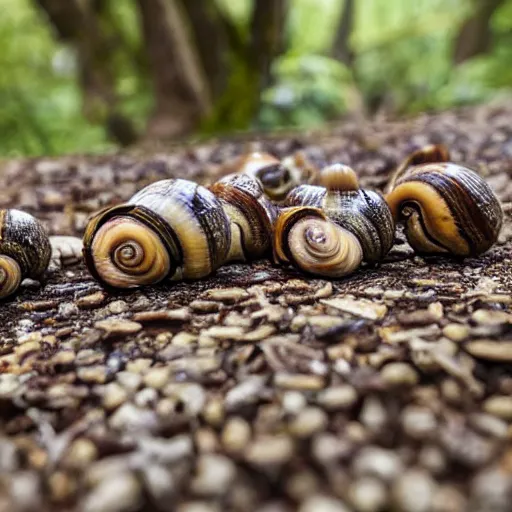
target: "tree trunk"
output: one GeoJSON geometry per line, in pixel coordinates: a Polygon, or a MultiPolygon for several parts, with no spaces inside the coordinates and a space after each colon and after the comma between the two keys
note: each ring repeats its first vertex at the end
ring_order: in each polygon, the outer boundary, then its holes
{"type": "Polygon", "coordinates": [[[142,29],[155,96],[155,105],[153,114],[148,124],[146,137],[166,139],[187,135],[196,128],[200,120],[211,110],[211,96],[197,52],[180,5],[177,0],[138,0],[142,29]]]}
{"type": "Polygon", "coordinates": [[[459,64],[477,55],[485,53],[490,49],[492,38],[492,33],[490,23],[492,17],[494,13],[504,2],[504,0],[477,0],[473,14],[465,21],[458,35],[455,40],[454,49],[453,60],[455,64],[459,64]]]}
{"type": "Polygon", "coordinates": [[[335,39],[332,48],[332,56],[344,64],[348,67],[351,67],[354,59],[354,54],[350,46],[350,38],[353,28],[355,5],[354,0],[345,0],[345,4],[340,16],[340,20],[338,26],[335,39]]]}
{"type": "Polygon", "coordinates": [[[100,122],[105,125],[108,134],[122,145],[128,145],[136,141],[137,135],[131,121],[118,112],[118,100],[115,90],[115,81],[108,38],[98,23],[95,13],[90,9],[90,4],[76,0],[36,0],[37,4],[43,9],[53,26],[58,37],[63,41],[74,46],[77,52],[79,82],[82,88],[84,96],[83,112],[86,118],[93,122],[100,122]]]}

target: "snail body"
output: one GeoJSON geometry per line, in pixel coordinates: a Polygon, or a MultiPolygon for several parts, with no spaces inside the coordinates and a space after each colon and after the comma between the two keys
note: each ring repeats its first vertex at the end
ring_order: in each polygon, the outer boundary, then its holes
{"type": "Polygon", "coordinates": [[[18,288],[22,280],[26,278],[39,279],[48,267],[51,255],[51,247],[48,235],[41,223],[30,214],[14,209],[2,209],[0,213],[0,298],[4,298],[13,294],[18,288]]]}
{"type": "Polygon", "coordinates": [[[269,153],[259,152],[252,152],[234,159],[227,167],[231,173],[245,174],[257,180],[261,183],[264,192],[269,199],[278,202],[283,201],[289,191],[302,183],[311,181],[315,174],[315,168],[301,152],[287,157],[281,161],[269,153]]]}
{"type": "Polygon", "coordinates": [[[120,288],[130,288],[157,283],[163,280],[197,279],[207,276],[228,261],[259,256],[269,249],[270,235],[274,212],[271,203],[266,201],[260,183],[248,176],[229,176],[212,186],[210,190],[187,180],[179,179],[164,180],[151,184],[134,195],[127,203],[101,211],[89,222],[84,237],[84,259],[94,277],[105,284],[120,288]]]}
{"type": "Polygon", "coordinates": [[[279,261],[293,264],[304,270],[308,270],[300,259],[304,257],[304,252],[299,249],[301,245],[310,248],[309,252],[315,257],[324,260],[321,265],[316,266],[310,272],[319,275],[338,277],[353,272],[363,260],[369,263],[375,263],[381,260],[391,248],[394,237],[394,222],[390,211],[383,197],[377,192],[360,189],[354,171],[348,167],[337,163],[322,170],[320,179],[323,186],[303,185],[292,190],[284,203],[289,208],[284,210],[276,222],[274,241],[275,245],[275,258],[279,261]],[[301,221],[303,229],[293,231],[293,223],[301,221]],[[306,229],[306,217],[311,223],[311,229],[306,229]],[[292,235],[300,234],[300,241],[294,240],[292,235]],[[339,263],[345,261],[346,269],[339,263]]]}
{"type": "Polygon", "coordinates": [[[405,233],[410,244],[417,253],[425,254],[451,255],[461,257],[476,256],[486,251],[496,242],[502,225],[503,215],[500,203],[491,188],[477,173],[463,166],[442,160],[449,157],[447,153],[435,163],[425,163],[404,169],[394,183],[386,198],[395,220],[404,222],[405,233]]]}

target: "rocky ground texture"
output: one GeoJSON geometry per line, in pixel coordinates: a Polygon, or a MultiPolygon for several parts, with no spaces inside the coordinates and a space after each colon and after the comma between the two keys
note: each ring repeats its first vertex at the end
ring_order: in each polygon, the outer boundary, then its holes
{"type": "MultiPolygon", "coordinates": [[[[363,269],[348,278],[332,282],[308,277],[265,261],[222,267],[213,277],[196,282],[165,285],[128,293],[108,293],[89,277],[82,263],[51,271],[43,286],[28,282],[18,296],[0,307],[0,511],[133,512],[137,511],[378,512],[504,512],[512,509],[512,224],[508,216],[498,244],[482,257],[460,261],[416,258],[399,232],[396,246],[380,268],[363,269]]],[[[365,186],[382,188],[395,164],[411,150],[430,142],[444,142],[451,148],[453,159],[478,169],[505,203],[512,200],[512,106],[499,106],[428,116],[400,122],[348,123],[325,134],[286,134],[251,144],[244,140],[172,148],[154,153],[5,162],[0,173],[0,205],[22,208],[42,218],[52,234],[81,235],[88,216],[100,207],[126,199],[145,184],[165,177],[180,176],[207,182],[222,173],[221,163],[249,148],[265,149],[282,157],[301,149],[318,165],[338,160],[353,165],[365,186]]]]}

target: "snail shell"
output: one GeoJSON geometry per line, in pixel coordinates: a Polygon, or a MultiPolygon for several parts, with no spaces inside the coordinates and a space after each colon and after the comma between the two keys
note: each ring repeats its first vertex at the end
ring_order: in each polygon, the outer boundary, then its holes
{"type": "Polygon", "coordinates": [[[114,287],[129,288],[158,283],[167,278],[172,280],[195,279],[207,276],[228,260],[244,259],[262,254],[269,248],[274,211],[272,206],[265,197],[260,184],[248,176],[231,176],[214,185],[211,190],[184,179],[171,179],[153,183],[136,194],[127,203],[100,212],[89,222],[84,237],[84,259],[93,276],[101,282],[114,287]]]}
{"type": "Polygon", "coordinates": [[[338,278],[351,273],[359,267],[363,258],[363,249],[356,236],[351,232],[328,219],[321,209],[304,206],[286,208],[281,211],[276,221],[274,236],[274,260],[279,263],[291,264],[303,271],[316,275],[334,278],[338,278]]]}
{"type": "Polygon", "coordinates": [[[0,210],[0,298],[4,298],[14,293],[24,278],[39,279],[47,268],[51,257],[51,247],[48,235],[40,222],[29,214],[15,209],[0,210]]]}
{"type": "Polygon", "coordinates": [[[250,176],[258,180],[261,184],[266,195],[274,201],[282,201],[286,196],[288,192],[301,183],[308,182],[313,178],[315,171],[313,166],[301,152],[288,157],[281,161],[269,153],[259,152],[252,152],[233,161],[229,167],[232,171],[250,176]]]}
{"type": "Polygon", "coordinates": [[[499,201],[487,183],[474,171],[454,163],[440,162],[423,164],[408,168],[396,181],[386,198],[395,219],[404,221],[406,235],[410,244],[417,252],[425,254],[448,254],[465,257],[478,255],[489,249],[497,239],[502,225],[503,213],[499,201]]]}
{"type": "Polygon", "coordinates": [[[388,206],[382,195],[375,191],[360,189],[356,175],[350,167],[340,164],[334,164],[323,169],[320,174],[320,181],[323,186],[301,185],[290,192],[285,201],[286,206],[309,206],[320,208],[330,220],[352,233],[358,240],[362,247],[364,260],[371,264],[383,259],[393,244],[395,228],[393,219],[388,206]]]}

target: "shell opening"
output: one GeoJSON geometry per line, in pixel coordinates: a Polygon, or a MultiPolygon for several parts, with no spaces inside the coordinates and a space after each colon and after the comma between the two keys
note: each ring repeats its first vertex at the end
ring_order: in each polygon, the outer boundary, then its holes
{"type": "Polygon", "coordinates": [[[295,264],[304,271],[317,275],[335,278],[347,275],[355,271],[361,263],[363,258],[363,253],[361,245],[355,236],[347,230],[330,221],[315,217],[303,217],[290,230],[288,236],[288,243],[289,251],[295,264]]]}
{"type": "Polygon", "coordinates": [[[136,220],[128,217],[115,217],[100,228],[94,237],[92,245],[92,254],[98,275],[103,281],[111,286],[119,288],[130,288],[157,283],[168,276],[171,266],[170,257],[162,241],[157,234],[147,226],[136,220]]]}
{"type": "Polygon", "coordinates": [[[5,255],[0,255],[0,299],[12,295],[18,288],[22,279],[22,272],[18,263],[12,258],[5,255]]]}

